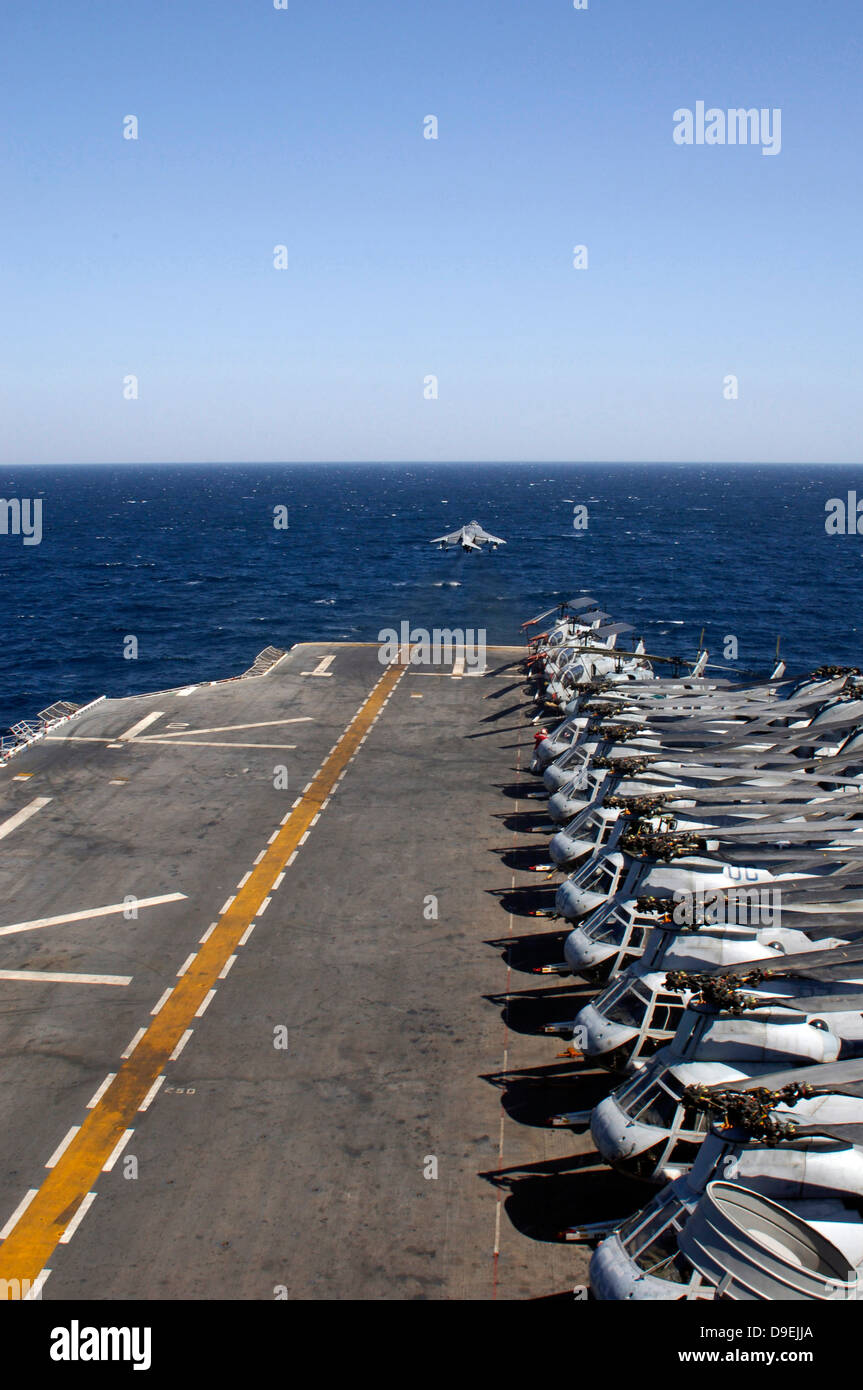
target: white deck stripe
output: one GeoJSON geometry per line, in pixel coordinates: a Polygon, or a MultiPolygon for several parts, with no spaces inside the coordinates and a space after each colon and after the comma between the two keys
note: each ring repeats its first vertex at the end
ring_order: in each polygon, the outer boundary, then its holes
{"type": "Polygon", "coordinates": [[[45,1164],[46,1168],[53,1168],[56,1164],[77,1133],[79,1132],[80,1126],[73,1126],[49,1159],[45,1164]]]}
{"type": "Polygon", "coordinates": [[[313,722],[313,717],[305,716],[226,726],[217,726],[206,728],[187,728],[181,731],[170,734],[166,733],[160,736],[164,740],[185,740],[189,735],[219,732],[229,732],[249,729],[282,726],[299,722],[313,722]]]}
{"type": "Polygon", "coordinates": [[[253,748],[295,750],[298,745],[292,745],[277,743],[248,743],[232,741],[209,741],[188,739],[177,743],[173,739],[157,737],[148,737],[134,740],[143,746],[156,746],[167,745],[175,748],[192,747],[218,747],[244,749],[253,748]]]}
{"type": "Polygon", "coordinates": [[[104,1079],[85,1108],[92,1109],[97,1104],[115,1077],[116,1073],[109,1073],[104,1079]]]}
{"type": "Polygon", "coordinates": [[[148,1091],[138,1108],[139,1113],[144,1112],[148,1109],[165,1080],[164,1074],[160,1074],[148,1091]]]}
{"type": "Polygon", "coordinates": [[[172,988],[167,988],[155,1006],[151,1011],[151,1015],[154,1016],[158,1014],[164,1006],[172,992],[172,988]]]}
{"type": "Polygon", "coordinates": [[[193,1035],[193,1030],[190,1029],[185,1031],[168,1059],[171,1061],[176,1061],[180,1055],[189,1040],[193,1035]]]}
{"type": "Polygon", "coordinates": [[[131,983],[132,977],[77,973],[63,973],[28,969],[22,971],[0,970],[0,980],[25,982],[30,981],[54,984],[100,984],[112,986],[127,986],[131,983]]]}
{"type": "Polygon", "coordinates": [[[145,1036],[146,1030],[141,1027],[136,1033],[125,1050],[121,1054],[121,1058],[126,1059],[130,1056],[140,1041],[145,1036]]]}
{"type": "Polygon", "coordinates": [[[131,741],[141,732],[163,716],[164,711],[153,711],[145,716],[128,729],[128,730],[119,736],[120,741],[131,741]]]}
{"type": "Polygon", "coordinates": [[[77,1210],[60,1238],[60,1243],[68,1244],[96,1197],[96,1192],[88,1192],[79,1205],[77,1210]]]}
{"type": "Polygon", "coordinates": [[[44,1268],[40,1273],[28,1291],[23,1297],[22,1301],[32,1301],[40,1299],[43,1288],[51,1272],[51,1268],[44,1268]]]}
{"type": "Polygon", "coordinates": [[[102,1172],[110,1172],[119,1158],[124,1148],[133,1134],[134,1129],[127,1129],[121,1137],[111,1154],[103,1166],[102,1172]]]}
{"type": "MultiPolygon", "coordinates": [[[[0,928],[0,936],[7,935],[39,928],[111,915],[128,910],[129,905],[126,901],[101,907],[22,922],[0,928]]],[[[134,905],[138,909],[184,900],[187,896],[181,892],[144,899],[137,899],[134,905]]]]}
{"type": "Polygon", "coordinates": [[[27,1208],[39,1189],[30,1189],[16,1208],[0,1231],[0,1241],[5,1239],[17,1223],[19,1218],[27,1208]]]}
{"type": "Polygon", "coordinates": [[[39,811],[43,807],[51,802],[52,797],[37,797],[16,813],[0,824],[0,839],[4,838],[39,811]]]}
{"type": "Polygon", "coordinates": [[[333,663],[336,654],[331,654],[321,658],[315,668],[311,671],[303,671],[300,675],[307,676],[330,676],[334,674],[327,669],[333,663]]]}

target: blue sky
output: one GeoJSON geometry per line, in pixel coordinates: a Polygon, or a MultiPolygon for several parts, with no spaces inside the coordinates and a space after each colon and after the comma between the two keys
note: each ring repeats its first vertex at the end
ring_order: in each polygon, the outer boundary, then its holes
{"type": "Polygon", "coordinates": [[[0,50],[1,462],[533,460],[857,461],[860,435],[860,267],[863,7],[842,0],[592,1],[584,12],[565,0],[293,0],[284,12],[267,0],[88,0],[85,6],[45,0],[5,9],[0,50]],[[701,99],[709,106],[782,108],[782,152],[767,158],[758,147],[675,145],[672,113],[701,99]],[[572,268],[573,245],[588,246],[589,269],[572,268]],[[123,117],[138,117],[139,140],[123,139],[123,117]],[[438,117],[439,140],[423,139],[423,118],[438,117]],[[273,269],[275,245],[288,246],[288,270],[273,269]],[[139,399],[123,399],[123,379],[137,376],[139,399]],[[424,399],[424,377],[438,377],[439,399],[424,399]],[[724,399],[723,380],[738,376],[739,399],[724,399]]]}

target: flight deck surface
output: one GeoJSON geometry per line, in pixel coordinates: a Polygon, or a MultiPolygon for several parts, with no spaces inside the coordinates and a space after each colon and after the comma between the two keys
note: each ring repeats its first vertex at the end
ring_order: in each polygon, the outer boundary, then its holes
{"type": "Polygon", "coordinates": [[[519,1299],[568,1294],[586,1278],[587,1251],[558,1242],[556,1227],[602,1216],[590,1180],[606,1181],[588,1137],[552,1127],[535,1108],[536,1084],[567,1083],[566,1042],[541,1035],[537,1021],[575,1016],[577,985],[523,972],[525,960],[560,959],[559,939],[522,913],[544,882],[525,863],[548,855],[544,813],[527,797],[533,730],[526,717],[519,648],[489,648],[485,675],[459,675],[459,667],[382,667],[375,646],[324,643],[296,646],[264,676],[97,703],[0,769],[0,1058],[0,1278],[31,1280],[43,1299],[519,1299]]]}

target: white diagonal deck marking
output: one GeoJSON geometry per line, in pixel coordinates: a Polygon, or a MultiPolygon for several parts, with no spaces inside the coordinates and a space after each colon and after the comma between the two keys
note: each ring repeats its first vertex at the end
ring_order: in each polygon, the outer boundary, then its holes
{"type": "Polygon", "coordinates": [[[37,797],[16,813],[0,824],[0,839],[4,838],[36,813],[51,801],[52,797],[37,797]]]}
{"type": "MultiPolygon", "coordinates": [[[[111,915],[124,912],[130,905],[127,901],[109,905],[16,923],[0,928],[0,936],[7,935],[70,922],[111,915]]],[[[187,895],[180,893],[171,894],[136,900],[133,906],[137,909],[183,900],[187,895]]]]}

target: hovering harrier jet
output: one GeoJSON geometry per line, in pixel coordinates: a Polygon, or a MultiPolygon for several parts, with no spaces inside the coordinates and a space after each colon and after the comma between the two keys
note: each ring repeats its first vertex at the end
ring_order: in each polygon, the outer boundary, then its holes
{"type": "Polygon", "coordinates": [[[480,551],[485,543],[490,544],[495,551],[499,545],[506,544],[505,541],[485,531],[478,522],[474,520],[452,533],[433,539],[430,543],[437,544],[442,549],[447,549],[451,546],[458,545],[465,551],[480,551]]]}

